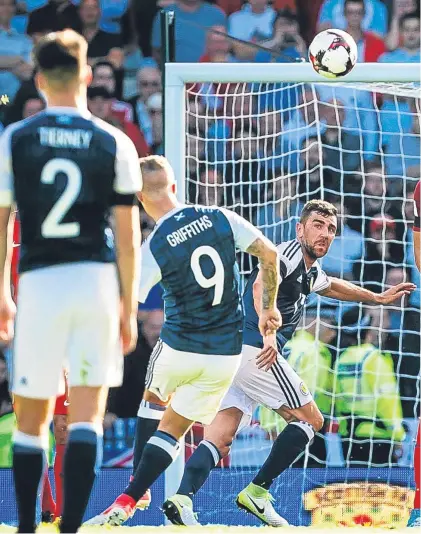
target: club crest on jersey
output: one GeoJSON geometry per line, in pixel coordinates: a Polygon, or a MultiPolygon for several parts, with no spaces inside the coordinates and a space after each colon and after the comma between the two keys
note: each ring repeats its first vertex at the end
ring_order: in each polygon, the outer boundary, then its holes
{"type": "Polygon", "coordinates": [[[175,220],[178,221],[179,221],[186,217],[185,216],[183,212],[179,212],[181,213],[174,215],[175,220]]]}
{"type": "Polygon", "coordinates": [[[305,396],[309,395],[309,393],[310,393],[308,388],[304,382],[301,382],[299,388],[302,394],[305,396]]]}

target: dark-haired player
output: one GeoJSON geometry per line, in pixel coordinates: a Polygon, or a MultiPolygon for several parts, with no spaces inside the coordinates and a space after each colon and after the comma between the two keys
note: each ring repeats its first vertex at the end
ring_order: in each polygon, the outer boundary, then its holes
{"type": "MultiPolygon", "coordinates": [[[[421,525],[421,514],[420,510],[421,506],[421,428],[419,423],[414,452],[414,475],[416,487],[416,491],[414,501],[414,506],[408,523],[408,527],[419,528],[421,525]]],[[[415,218],[413,228],[413,236],[414,256],[415,262],[419,270],[421,271],[421,258],[420,231],[421,225],[420,221],[421,207],[421,182],[418,180],[414,193],[414,210],[415,218]]]]}
{"type": "Polygon", "coordinates": [[[335,207],[326,201],[312,200],[304,206],[297,228],[297,239],[278,245],[278,254],[281,277],[279,284],[277,305],[282,317],[282,326],[277,332],[278,360],[267,373],[256,365],[256,356],[262,349],[262,338],[258,330],[259,308],[255,305],[260,301],[261,289],[261,277],[258,267],[252,272],[244,293],[245,320],[242,362],[232,385],[221,405],[220,411],[210,426],[205,429],[205,438],[188,461],[178,493],[163,504],[164,513],[173,524],[190,525],[197,523],[192,510],[192,496],[200,489],[219,460],[229,454],[230,446],[238,430],[248,423],[256,406],[261,404],[275,411],[289,423],[275,441],[269,456],[253,480],[237,497],[238,506],[252,513],[264,523],[276,527],[284,526],[287,522],[275,511],[269,489],[274,480],[305,450],[323,424],[323,417],[305,384],[281,355],[283,347],[292,336],[300,321],[307,295],[313,291],[334,299],[372,304],[389,304],[416,288],[413,284],[403,283],[381,294],[377,294],[340,279],[328,277],[322,270],[317,260],[326,255],[335,236],[337,228],[337,212],[335,207]]]}
{"type": "Polygon", "coordinates": [[[16,202],[21,226],[21,246],[19,268],[19,299],[14,346],[14,365],[13,388],[17,426],[13,448],[13,469],[19,516],[19,532],[34,532],[37,493],[44,467],[45,450],[48,446],[48,431],[63,369],[69,369],[69,432],[64,464],[64,507],[61,525],[61,532],[76,532],[80,526],[94,480],[102,449],[102,422],[108,387],[120,385],[122,377],[122,351],[129,352],[135,345],[137,332],[138,249],[140,245],[139,214],[135,195],[141,188],[141,178],[136,151],[132,143],[122,132],[91,116],[87,110],[86,89],[92,76],[86,58],[87,42],[72,29],[43,36],[34,49],[37,87],[47,100],[47,110],[6,129],[0,139],[0,335],[5,342],[13,337],[14,305],[10,293],[11,207],[16,202]],[[112,215],[115,245],[110,224],[112,215]]]}

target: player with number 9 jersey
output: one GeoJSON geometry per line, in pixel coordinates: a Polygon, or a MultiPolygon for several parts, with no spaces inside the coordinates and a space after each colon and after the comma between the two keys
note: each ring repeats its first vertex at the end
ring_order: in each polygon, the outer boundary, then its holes
{"type": "MultiPolygon", "coordinates": [[[[191,420],[209,424],[215,415],[224,393],[231,382],[238,366],[243,334],[243,314],[239,273],[235,255],[238,250],[254,253],[252,244],[262,241],[264,248],[276,250],[253,225],[238,215],[223,208],[183,205],[174,201],[169,209],[163,212],[157,219],[156,227],[142,247],[142,276],[138,301],[144,302],[153,286],[160,282],[164,290],[165,320],[158,344],[152,354],[146,380],[146,388],[165,402],[171,397],[171,406],[179,414],[191,420]]],[[[165,172],[170,183],[172,170],[164,160],[146,158],[142,172],[144,176],[165,172]]],[[[147,199],[147,186],[140,196],[147,199]]],[[[144,206],[147,211],[150,204],[146,199],[144,206]]]]}

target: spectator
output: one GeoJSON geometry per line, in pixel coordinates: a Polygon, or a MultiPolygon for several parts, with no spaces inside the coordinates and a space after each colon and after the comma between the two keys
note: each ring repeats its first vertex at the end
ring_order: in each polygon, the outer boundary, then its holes
{"type": "Polygon", "coordinates": [[[336,100],[331,100],[320,105],[320,113],[321,119],[325,122],[326,128],[321,138],[323,147],[323,163],[335,177],[334,191],[342,191],[342,188],[347,186],[343,183],[347,175],[354,172],[360,167],[361,159],[361,145],[360,136],[347,129],[342,127],[345,121],[346,110],[343,102],[336,100]]]}
{"type": "Polygon", "coordinates": [[[31,98],[28,98],[25,102],[23,106],[22,113],[22,118],[25,119],[30,117],[42,111],[45,107],[45,102],[39,96],[35,96],[31,98]]]}
{"type": "Polygon", "coordinates": [[[384,160],[389,183],[392,187],[387,188],[394,195],[401,195],[405,177],[420,178],[420,172],[421,157],[420,146],[420,119],[419,114],[416,108],[417,105],[415,99],[411,99],[411,112],[410,116],[412,120],[411,130],[403,135],[400,132],[392,133],[386,138],[386,142],[384,148],[385,155],[384,160]]]}
{"type": "MultiPolygon", "coordinates": [[[[181,62],[197,62],[205,52],[206,34],[206,30],[213,26],[225,26],[226,22],[226,17],[221,9],[202,0],[178,0],[178,2],[171,4],[164,9],[174,11],[175,15],[175,49],[176,61],[181,62]]],[[[153,55],[158,63],[160,60],[160,49],[161,45],[160,24],[159,14],[157,14],[153,22],[152,39],[153,55]]]]}
{"type": "Polygon", "coordinates": [[[365,176],[365,181],[363,195],[363,218],[368,222],[376,214],[384,211],[386,204],[386,180],[381,167],[373,166],[365,176]]]}
{"type": "Polygon", "coordinates": [[[124,60],[124,56],[122,48],[122,40],[119,35],[106,32],[100,29],[99,24],[101,13],[99,0],[81,0],[79,7],[79,14],[82,26],[82,34],[88,43],[88,62],[92,65],[99,61],[107,61],[112,64],[115,69],[121,69],[124,60]]]}
{"type": "Polygon", "coordinates": [[[322,177],[321,168],[321,157],[318,140],[317,136],[313,136],[303,140],[301,148],[300,156],[299,189],[300,195],[305,202],[316,198],[320,198],[321,187],[326,184],[321,182],[322,177]]]}
{"type": "MultiPolygon", "coordinates": [[[[420,313],[419,309],[410,308],[409,303],[409,298],[405,297],[402,303],[398,301],[395,305],[389,307],[388,313],[389,317],[389,326],[386,340],[385,349],[392,354],[398,379],[404,417],[413,417],[415,405],[417,397],[417,380],[420,370],[420,313]]],[[[400,267],[393,267],[387,272],[386,283],[387,288],[403,282],[408,281],[408,276],[405,270],[400,267]]]]}
{"type": "MultiPolygon", "coordinates": [[[[228,22],[229,35],[233,37],[241,40],[258,44],[262,44],[272,37],[274,23],[276,16],[276,12],[269,4],[269,0],[249,0],[249,3],[244,4],[241,10],[230,15],[228,22]]],[[[237,42],[233,42],[234,56],[240,60],[250,60],[256,55],[255,48],[245,43],[237,42]]]]}
{"type": "Polygon", "coordinates": [[[399,27],[401,32],[402,46],[395,49],[394,51],[385,53],[379,58],[379,62],[394,63],[407,63],[411,62],[416,63],[420,63],[421,59],[420,50],[420,21],[419,14],[415,12],[404,15],[400,20],[399,27]]]}
{"type": "Polygon", "coordinates": [[[77,9],[70,0],[49,0],[48,4],[30,13],[28,23],[27,32],[32,38],[35,44],[44,34],[54,31],[59,31],[68,28],[70,28],[80,33],[82,29],[81,23],[77,9]]]}
{"type": "Polygon", "coordinates": [[[325,128],[325,124],[316,120],[316,109],[318,117],[320,114],[320,100],[319,89],[309,85],[301,86],[297,89],[297,104],[292,111],[288,121],[285,122],[282,133],[279,137],[279,147],[278,152],[284,155],[284,166],[291,172],[296,172],[300,169],[301,161],[300,148],[305,140],[320,133],[324,134],[325,128]]]}
{"type": "Polygon", "coordinates": [[[152,122],[152,144],[150,145],[152,154],[163,155],[164,150],[163,143],[163,125],[162,102],[162,93],[155,93],[149,97],[146,103],[146,107],[152,122]]]}
{"type": "Polygon", "coordinates": [[[365,0],[345,0],[344,7],[344,14],[346,21],[346,26],[345,31],[349,33],[354,39],[357,45],[358,53],[358,61],[363,62],[377,62],[378,58],[386,51],[385,45],[382,39],[372,32],[363,30],[363,23],[365,12],[365,0]]]}
{"type": "Polygon", "coordinates": [[[154,347],[159,338],[160,333],[164,320],[163,310],[157,309],[148,311],[142,315],[142,322],[138,323],[139,334],[136,349],[124,358],[124,373],[122,386],[118,388],[111,388],[108,399],[107,410],[108,413],[104,422],[106,426],[111,426],[111,423],[117,418],[125,418],[136,417],[145,387],[145,378],[151,354],[154,347]]]}
{"type": "MultiPolygon", "coordinates": [[[[216,4],[228,15],[235,13],[236,11],[240,11],[243,6],[244,2],[243,0],[216,0],[216,4]]],[[[296,0],[272,0],[272,5],[275,10],[288,9],[295,13],[297,10],[296,0]]]]}
{"type": "Polygon", "coordinates": [[[150,96],[162,90],[161,73],[154,61],[152,64],[145,66],[138,71],[137,78],[137,86],[138,94],[129,101],[133,109],[133,115],[135,123],[143,133],[149,146],[153,144],[152,121],[146,107],[146,102],[150,96]]]}
{"type": "Polygon", "coordinates": [[[385,42],[388,50],[395,50],[400,44],[401,37],[400,28],[400,21],[403,16],[416,11],[417,7],[417,3],[416,0],[395,0],[391,3],[393,4],[393,9],[392,18],[389,30],[385,42]]]}
{"type": "Polygon", "coordinates": [[[11,21],[15,13],[16,7],[15,0],[0,0],[0,95],[7,95],[10,101],[13,101],[22,81],[28,80],[32,77],[33,69],[31,62],[31,55],[32,45],[31,41],[27,36],[19,34],[11,26],[11,21]]]}
{"type": "MultiPolygon", "coordinates": [[[[365,31],[370,31],[381,37],[386,35],[388,24],[388,15],[386,7],[380,0],[365,0],[365,13],[362,26],[365,31]]],[[[324,0],[324,1],[319,13],[319,18],[317,31],[320,32],[324,30],[334,28],[345,29],[347,25],[344,10],[345,0],[324,0]]]]}
{"type": "Polygon", "coordinates": [[[236,61],[230,53],[231,45],[227,37],[227,31],[224,25],[212,26],[208,31],[206,37],[206,45],[204,55],[198,60],[201,62],[222,63],[236,61]]]}
{"type": "Polygon", "coordinates": [[[202,166],[199,172],[199,181],[197,191],[197,199],[196,203],[207,206],[224,205],[224,201],[223,178],[221,174],[217,169],[204,166],[202,166]]]}
{"type": "Polygon", "coordinates": [[[398,461],[394,452],[406,435],[402,423],[402,408],[391,355],[383,353],[365,339],[369,330],[363,325],[369,325],[369,316],[360,317],[359,308],[354,306],[342,317],[342,327],[359,329],[363,344],[349,347],[341,353],[335,365],[334,395],[335,401],[335,409],[339,424],[339,432],[342,437],[343,454],[346,466],[388,466],[398,461]]]}
{"type": "Polygon", "coordinates": [[[299,220],[303,205],[298,196],[297,191],[297,176],[288,178],[279,176],[272,182],[273,188],[268,194],[268,197],[258,210],[256,216],[256,224],[262,231],[266,237],[276,244],[295,239],[296,235],[296,225],[299,220]]]}
{"type": "MultiPolygon", "coordinates": [[[[113,65],[106,61],[98,61],[92,68],[93,77],[91,87],[101,86],[106,87],[111,94],[116,95],[116,74],[113,65]]],[[[131,105],[114,97],[112,104],[112,111],[117,120],[125,122],[128,121],[133,122],[133,109],[131,105]]]]}
{"type": "Polygon", "coordinates": [[[260,50],[255,53],[255,61],[260,62],[269,62],[273,60],[273,56],[276,62],[286,62],[295,60],[306,55],[307,48],[305,42],[301,36],[297,16],[289,10],[278,11],[273,24],[273,37],[266,41],[264,41],[260,44],[270,51],[266,52],[260,50]]]}
{"type": "Polygon", "coordinates": [[[120,129],[132,140],[140,158],[149,154],[149,148],[140,130],[132,122],[121,122],[116,119],[112,111],[113,95],[104,86],[88,87],[88,108],[92,114],[120,129]]]}
{"type": "Polygon", "coordinates": [[[348,211],[344,205],[337,206],[339,214],[341,214],[338,218],[338,226],[337,235],[331,245],[327,254],[321,261],[322,267],[328,275],[351,281],[358,283],[360,282],[360,274],[357,267],[364,251],[364,240],[362,235],[358,232],[350,228],[347,222],[348,211]]]}
{"type": "MultiPolygon", "coordinates": [[[[132,0],[122,0],[118,1],[112,0],[100,0],[101,12],[100,24],[100,29],[108,33],[120,35],[126,45],[133,37],[132,33],[131,14],[130,11],[132,0]]],[[[73,4],[78,6],[80,4],[80,0],[72,0],[73,4]]]]}
{"type": "Polygon", "coordinates": [[[398,265],[402,260],[402,252],[401,242],[398,243],[396,231],[396,223],[391,216],[378,213],[369,221],[369,233],[366,242],[366,249],[362,264],[362,277],[365,287],[375,292],[379,292],[385,282],[387,272],[390,267],[398,265]]]}

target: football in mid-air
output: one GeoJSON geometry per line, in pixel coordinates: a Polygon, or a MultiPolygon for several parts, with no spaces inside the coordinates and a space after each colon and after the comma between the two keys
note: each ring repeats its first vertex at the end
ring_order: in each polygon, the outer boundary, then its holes
{"type": "Polygon", "coordinates": [[[344,31],[336,29],[330,29],[320,32],[313,40],[309,48],[309,59],[315,71],[321,75],[328,78],[337,78],[347,75],[353,68],[357,61],[357,46],[352,36],[344,31]]]}

